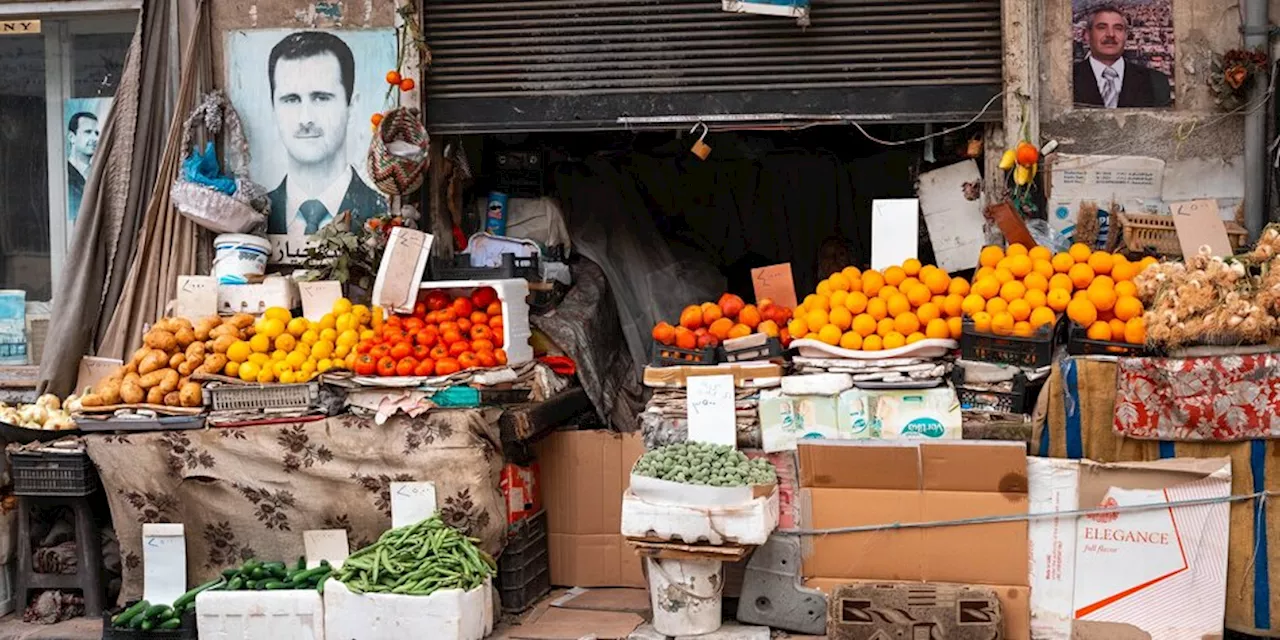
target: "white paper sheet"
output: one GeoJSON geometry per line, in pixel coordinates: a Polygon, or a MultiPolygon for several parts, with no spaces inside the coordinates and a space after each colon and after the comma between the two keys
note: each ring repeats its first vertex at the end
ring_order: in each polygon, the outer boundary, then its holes
{"type": "Polygon", "coordinates": [[[906,259],[917,257],[919,232],[919,201],[914,199],[873,200],[872,217],[872,244],[871,267],[878,270],[882,270],[890,266],[902,264],[906,259]]]}

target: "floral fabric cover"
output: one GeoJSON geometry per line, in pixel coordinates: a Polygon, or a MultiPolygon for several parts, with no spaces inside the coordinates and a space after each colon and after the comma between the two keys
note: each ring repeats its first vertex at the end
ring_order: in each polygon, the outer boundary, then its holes
{"type": "Polygon", "coordinates": [[[99,470],[121,548],[123,580],[120,602],[138,599],[143,589],[142,530],[143,523],[184,523],[187,546],[187,583],[192,586],[215,578],[222,570],[254,557],[291,563],[303,552],[302,532],[314,529],[346,529],[352,552],[369,544],[390,527],[390,483],[394,481],[434,481],[440,510],[446,522],[481,540],[482,546],[495,556],[505,542],[506,509],[499,487],[502,458],[498,426],[500,411],[492,409],[433,410],[414,419],[398,414],[379,427],[370,419],[349,415],[302,423],[131,434],[86,436],[89,454],[99,470]]]}
{"type": "Polygon", "coordinates": [[[1139,439],[1175,441],[1239,441],[1280,437],[1280,354],[1257,354],[1251,355],[1181,358],[1121,358],[1118,365],[1114,423],[1113,428],[1118,435],[1139,439]]]}

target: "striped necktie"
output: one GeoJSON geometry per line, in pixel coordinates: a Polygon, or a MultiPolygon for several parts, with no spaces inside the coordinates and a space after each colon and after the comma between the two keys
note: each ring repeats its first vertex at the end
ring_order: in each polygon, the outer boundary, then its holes
{"type": "Polygon", "coordinates": [[[1106,67],[1102,72],[1103,81],[1102,93],[1103,103],[1106,108],[1116,108],[1118,101],[1118,93],[1117,80],[1119,76],[1118,72],[1112,67],[1106,67]]]}

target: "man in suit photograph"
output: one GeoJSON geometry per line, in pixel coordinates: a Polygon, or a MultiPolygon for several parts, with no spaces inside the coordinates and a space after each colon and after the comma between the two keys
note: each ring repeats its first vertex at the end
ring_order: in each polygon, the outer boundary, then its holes
{"type": "Polygon", "coordinates": [[[1075,64],[1073,75],[1074,104],[1107,108],[1141,108],[1168,107],[1171,102],[1170,79],[1160,71],[1147,67],[1124,57],[1130,24],[1125,14],[1115,5],[1105,5],[1093,9],[1089,15],[1084,37],[1088,45],[1088,53],[1085,59],[1075,64]]]}
{"type": "Polygon", "coordinates": [[[274,46],[268,58],[268,74],[274,120],[288,158],[286,175],[269,196],[271,206],[267,233],[300,240],[315,233],[344,212],[350,212],[352,228],[388,211],[385,198],[365,184],[349,161],[346,148],[355,80],[355,64],[351,49],[343,40],[331,33],[306,31],[291,33],[274,46]]]}
{"type": "Polygon", "coordinates": [[[100,137],[99,119],[95,114],[87,112],[77,112],[69,118],[67,138],[69,146],[67,173],[68,189],[68,218],[73,222],[77,219],[78,213],[83,197],[85,186],[90,173],[93,156],[96,152],[100,137]]]}

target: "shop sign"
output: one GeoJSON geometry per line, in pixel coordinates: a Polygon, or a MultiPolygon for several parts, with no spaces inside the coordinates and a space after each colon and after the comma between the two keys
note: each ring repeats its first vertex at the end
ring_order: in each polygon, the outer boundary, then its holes
{"type": "Polygon", "coordinates": [[[11,21],[0,21],[0,35],[14,35],[37,34],[41,33],[41,20],[13,20],[11,21]]]}

